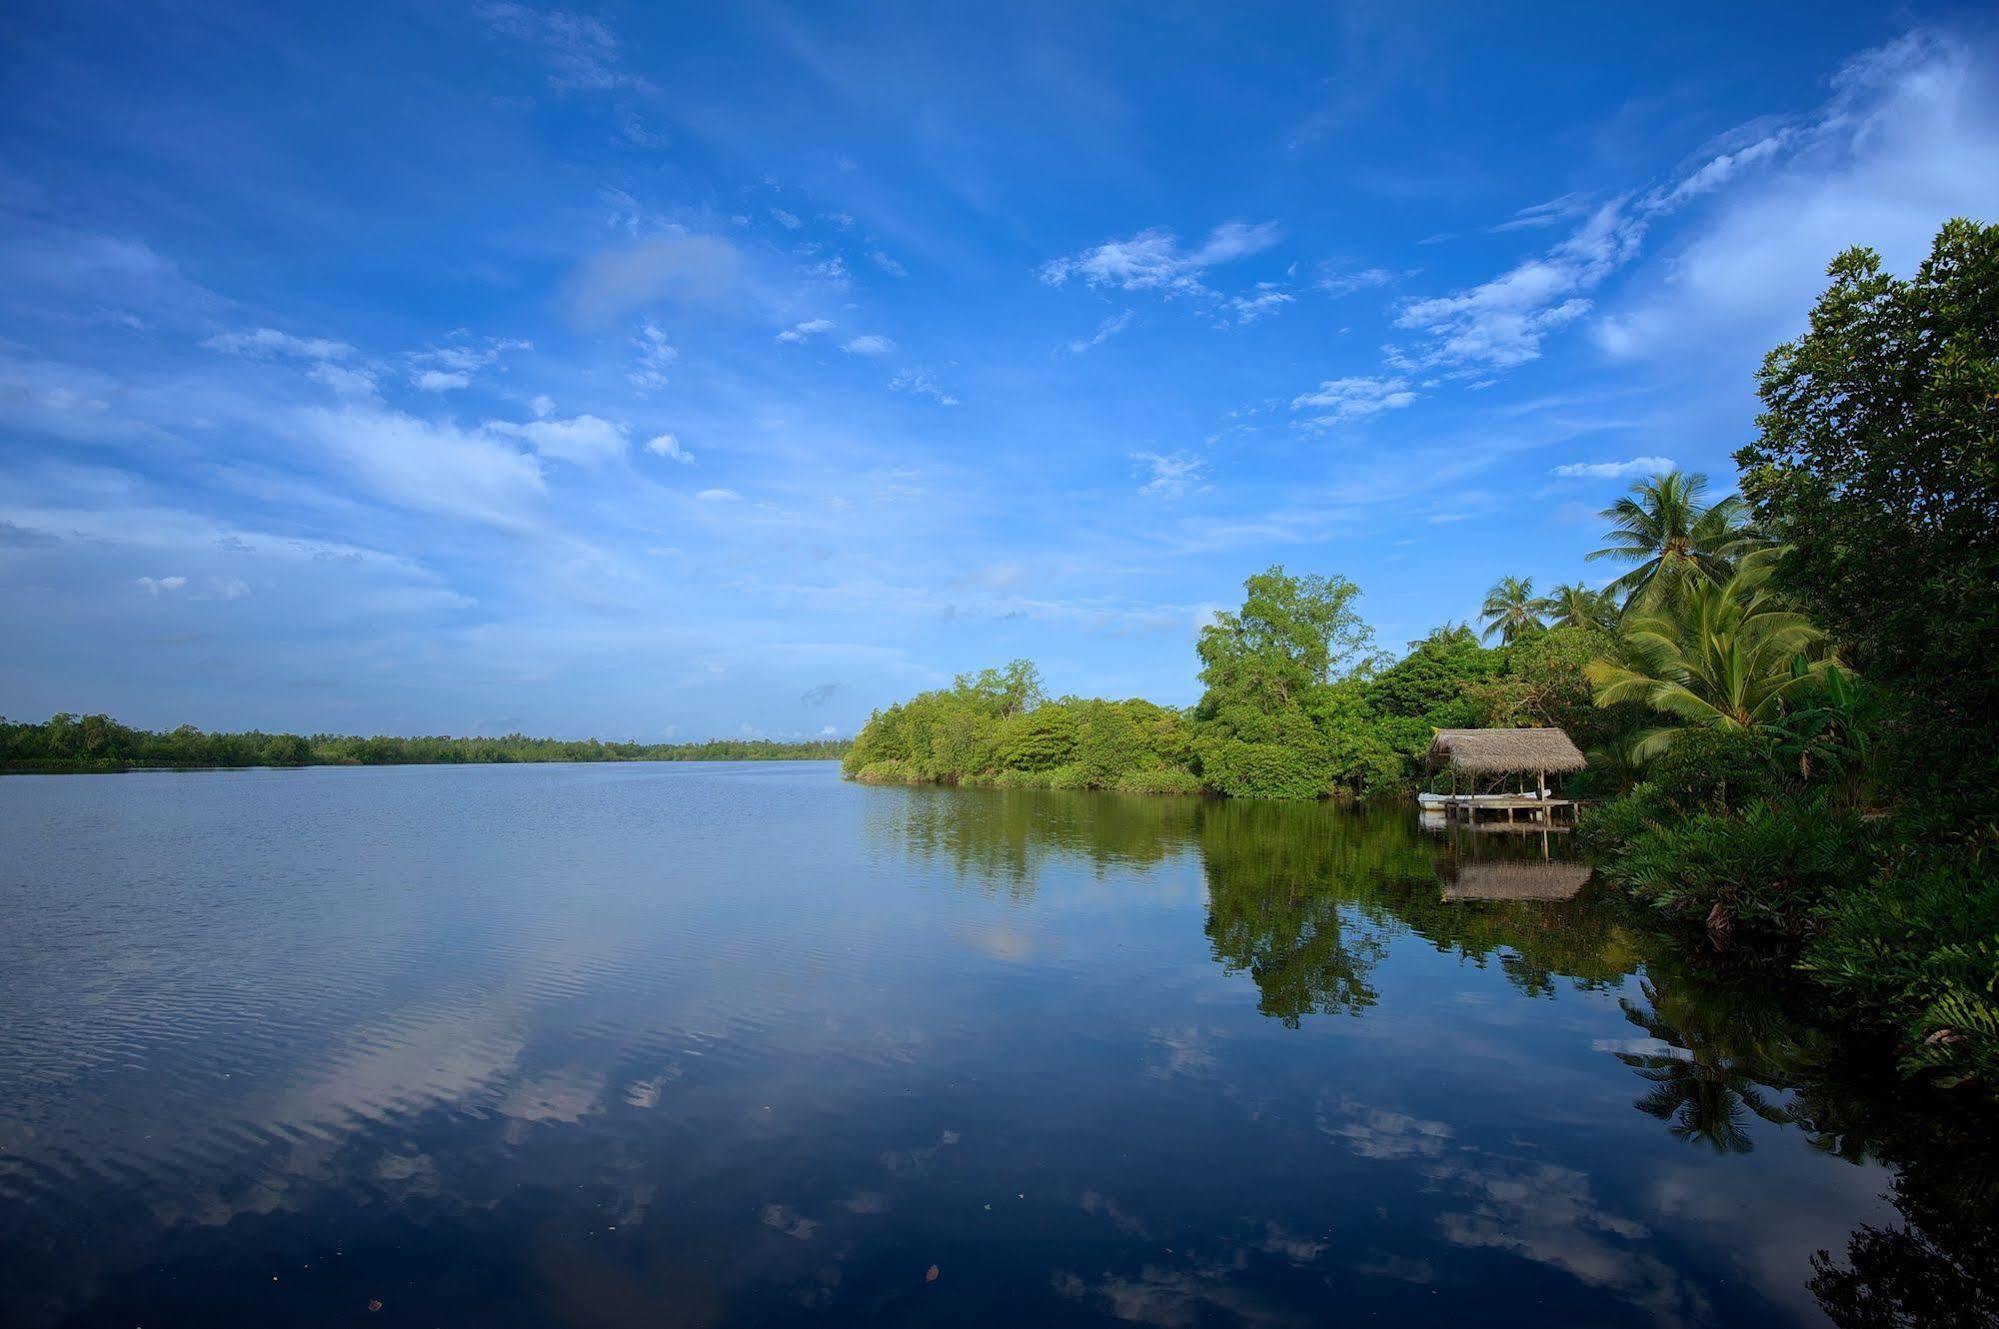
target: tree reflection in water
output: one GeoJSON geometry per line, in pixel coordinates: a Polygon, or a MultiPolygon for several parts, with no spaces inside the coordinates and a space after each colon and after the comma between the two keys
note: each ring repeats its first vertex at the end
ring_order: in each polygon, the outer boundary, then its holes
{"type": "Polygon", "coordinates": [[[1539,857],[1545,846],[1528,838],[1424,835],[1407,807],[1352,811],[1325,806],[1023,791],[916,790],[882,811],[878,830],[922,857],[949,860],[962,880],[1029,899],[1047,862],[1080,857],[1100,874],[1115,865],[1146,866],[1197,851],[1208,889],[1205,930],[1217,962],[1252,979],[1259,1011],[1295,1028],[1314,1015],[1361,1015],[1381,1000],[1370,978],[1394,937],[1412,935],[1480,967],[1492,963],[1526,997],[1550,997],[1561,988],[1616,989],[1635,976],[1640,1000],[1619,999],[1624,1015],[1649,1041],[1613,1054],[1651,1086],[1633,1104],[1679,1139],[1726,1157],[1750,1153],[1759,1130],[1799,1131],[1812,1147],[1852,1163],[1879,1162],[1897,1170],[1889,1196],[1903,1223],[1855,1230],[1841,1256],[1824,1250],[1813,1257],[1810,1289],[1840,1329],[1928,1326],[1995,1329],[1999,1316],[1999,1116],[1970,1093],[1933,1091],[1895,1076],[1889,1051],[1860,1046],[1851,1031],[1821,1029],[1800,1006],[1795,978],[1744,973],[1738,961],[1702,963],[1698,940],[1670,933],[1601,885],[1584,886],[1571,900],[1478,898],[1479,864],[1539,857]]]}
{"type": "Polygon", "coordinates": [[[1790,1125],[1797,1119],[1793,1107],[1772,1100],[1769,1094],[1790,1089],[1761,1049],[1741,1049],[1730,1040],[1736,1029],[1712,1007],[1665,997],[1652,979],[1641,982],[1641,991],[1651,1009],[1643,1009],[1626,998],[1619,1001],[1626,1018],[1667,1049],[1663,1051],[1618,1051],[1615,1056],[1656,1086],[1634,1103],[1640,1110],[1666,1123],[1674,1138],[1704,1144],[1721,1154],[1751,1152],[1754,1143],[1745,1126],[1749,1114],[1773,1125],[1790,1125]]]}

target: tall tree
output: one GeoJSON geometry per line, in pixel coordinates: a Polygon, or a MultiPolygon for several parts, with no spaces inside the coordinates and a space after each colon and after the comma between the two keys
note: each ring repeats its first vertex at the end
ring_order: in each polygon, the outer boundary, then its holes
{"type": "Polygon", "coordinates": [[[1549,598],[1552,626],[1582,629],[1609,627],[1616,619],[1616,605],[1614,599],[1604,591],[1592,588],[1581,582],[1572,582],[1557,586],[1549,598]]]}
{"type": "Polygon", "coordinates": [[[1487,640],[1497,633],[1503,644],[1511,644],[1522,636],[1543,629],[1545,617],[1556,609],[1553,601],[1534,595],[1532,580],[1506,576],[1491,588],[1481,608],[1481,618],[1486,624],[1484,636],[1487,640]]]}
{"type": "Polygon", "coordinates": [[[1704,501],[1709,482],[1705,474],[1676,471],[1635,483],[1630,493],[1599,514],[1612,524],[1604,546],[1585,557],[1636,564],[1605,588],[1610,594],[1623,597],[1629,606],[1655,586],[1669,587],[1695,571],[1717,581],[1727,577],[1731,562],[1752,540],[1747,527],[1748,507],[1740,497],[1730,496],[1710,505],[1704,501]]]}
{"type": "MultiPolygon", "coordinates": [[[[1830,662],[1802,660],[1825,635],[1771,591],[1769,581],[1780,551],[1767,550],[1746,557],[1726,582],[1692,579],[1639,614],[1627,615],[1616,644],[1618,659],[1597,661],[1586,668],[1600,707],[1635,701],[1689,724],[1734,728],[1773,725],[1783,717],[1791,695],[1819,685],[1830,662]]],[[[1633,754],[1641,760],[1669,745],[1676,728],[1656,728],[1637,737],[1633,754]]]]}
{"type": "Polygon", "coordinates": [[[1371,646],[1372,636],[1353,605],[1361,593],[1356,585],[1340,576],[1290,576],[1278,565],[1245,580],[1246,601],[1238,612],[1220,612],[1201,630],[1197,650],[1202,663],[1201,678],[1212,701],[1246,702],[1266,710],[1298,705],[1311,685],[1326,683],[1334,673],[1358,661],[1371,646]]]}
{"type": "Polygon", "coordinates": [[[1859,671],[1890,694],[1906,772],[1951,770],[1960,788],[1992,803],[1999,769],[1993,738],[1999,723],[1999,462],[1999,227],[1958,219],[1944,225],[1930,255],[1907,281],[1884,272],[1878,254],[1861,247],[1842,253],[1830,266],[1831,285],[1812,311],[1806,334],[1771,351],[1761,371],[1759,436],[1736,454],[1756,519],[1792,549],[1779,571],[1779,585],[1840,639],[1859,671]]]}

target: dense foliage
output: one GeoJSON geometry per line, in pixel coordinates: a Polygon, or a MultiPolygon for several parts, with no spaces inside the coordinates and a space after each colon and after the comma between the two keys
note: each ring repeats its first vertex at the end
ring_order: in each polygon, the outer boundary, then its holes
{"type": "Polygon", "coordinates": [[[260,732],[208,733],[187,725],[171,731],[145,731],[124,726],[103,715],[58,714],[41,724],[0,722],[0,771],[113,771],[148,768],[709,760],[838,759],[847,748],[843,741],[716,740],[675,744],[650,744],[530,738],[517,734],[488,738],[311,735],[260,732]]]}
{"type": "MultiPolygon", "coordinates": [[[[1773,351],[1762,370],[1760,436],[1740,453],[1745,494],[1709,501],[1707,477],[1675,472],[1643,481],[1602,514],[1610,530],[1594,557],[1626,565],[1604,590],[1569,584],[1541,597],[1528,579],[1501,578],[1482,607],[1486,641],[1463,624],[1440,627],[1393,661],[1374,651],[1350,581],[1270,569],[1248,579],[1241,610],[1216,616],[1198,642],[1204,696],[1187,712],[1134,701],[1045,700],[1030,664],[978,675],[878,713],[856,741],[846,769],[863,779],[1197,792],[1288,800],[1407,791],[1423,780],[1421,758],[1439,727],[1563,727],[1591,759],[1568,793],[1609,798],[1587,812],[1580,834],[1607,876],[1665,913],[1700,923],[1739,953],[1784,959],[1811,977],[1838,1010],[1900,1030],[1904,1065],[1942,1080],[1999,1083],[1999,405],[1999,228],[1952,221],[1915,277],[1899,282],[1865,249],[1840,255],[1804,338],[1773,351]]],[[[1314,996],[1280,1003],[1289,1011],[1364,1001],[1364,983],[1315,980],[1314,996]]]]}
{"type": "Polygon", "coordinates": [[[1095,789],[1297,800],[1405,792],[1424,779],[1424,756],[1438,727],[1560,725],[1588,741],[1630,721],[1595,709],[1583,669],[1604,647],[1603,629],[1535,626],[1508,646],[1488,649],[1468,626],[1438,628],[1391,664],[1377,653],[1354,605],[1360,592],[1343,578],[1295,577],[1278,566],[1248,578],[1242,609],[1217,615],[1198,641],[1205,693],[1196,707],[1183,711],[1140,700],[1048,699],[1033,665],[1025,661],[971,675],[875,713],[846,756],[847,773],[865,781],[1095,789]]]}

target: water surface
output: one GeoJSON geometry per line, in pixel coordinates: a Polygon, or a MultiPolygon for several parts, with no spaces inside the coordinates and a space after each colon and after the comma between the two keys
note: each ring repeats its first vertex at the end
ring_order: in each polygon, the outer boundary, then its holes
{"type": "Polygon", "coordinates": [[[1725,966],[1655,935],[1538,836],[1437,837],[1410,812],[854,786],[827,764],[762,764],[328,769],[5,779],[0,795],[0,1318],[9,1325],[1349,1324],[1553,1325],[1818,1324],[1930,1286],[1961,1307],[1991,1296],[1979,1186],[1989,1140],[1959,1117],[1880,1091],[1870,1062],[1725,966]]]}

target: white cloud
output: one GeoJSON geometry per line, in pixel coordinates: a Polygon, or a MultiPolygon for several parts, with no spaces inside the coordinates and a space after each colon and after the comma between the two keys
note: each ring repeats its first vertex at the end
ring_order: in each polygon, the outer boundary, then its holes
{"type": "Polygon", "coordinates": [[[1585,315],[1591,304],[1581,293],[1592,289],[1637,252],[1647,221],[1621,197],[1602,204],[1571,236],[1541,256],[1527,260],[1492,280],[1448,296],[1407,301],[1398,309],[1396,325],[1422,333],[1427,342],[1413,353],[1397,352],[1390,361],[1425,367],[1512,367],[1538,358],[1543,337],[1585,315]]]}
{"type": "Polygon", "coordinates": [[[321,338],[302,338],[266,327],[219,334],[206,338],[201,344],[206,348],[232,354],[251,357],[284,356],[312,360],[340,359],[352,354],[352,347],[340,341],[321,338]]]}
{"type": "Polygon", "coordinates": [[[845,343],[842,349],[850,353],[875,357],[887,355],[894,351],[895,343],[889,338],[876,334],[865,334],[851,339],[845,343]]]}
{"type": "Polygon", "coordinates": [[[771,208],[770,213],[771,217],[787,230],[796,230],[803,226],[802,220],[796,215],[781,208],[771,208]]]}
{"type": "Polygon", "coordinates": [[[821,318],[798,322],[791,328],[778,332],[775,339],[782,343],[796,344],[802,343],[812,336],[832,329],[835,325],[832,321],[821,318]]]}
{"type": "Polygon", "coordinates": [[[885,272],[890,275],[898,278],[906,276],[906,269],[902,263],[880,249],[870,250],[868,258],[885,272]]]}
{"type": "Polygon", "coordinates": [[[615,33],[600,19],[563,10],[538,11],[523,4],[502,2],[480,5],[477,12],[496,33],[537,46],[549,66],[548,83],[557,90],[607,92],[625,88],[642,90],[651,86],[643,78],[625,72],[620,66],[619,42],[615,33]]]}
{"type": "Polygon", "coordinates": [[[540,455],[582,466],[592,467],[620,459],[626,451],[626,431],[624,426],[589,414],[582,414],[566,420],[547,418],[521,423],[493,421],[484,425],[488,432],[522,439],[530,444],[540,455]]]}
{"type": "Polygon", "coordinates": [[[728,502],[737,502],[741,500],[741,495],[733,490],[725,488],[710,488],[699,491],[696,496],[700,501],[713,503],[728,502]]]}
{"type": "Polygon", "coordinates": [[[184,588],[189,581],[185,576],[171,575],[162,577],[141,576],[134,579],[134,584],[155,597],[164,592],[173,592],[184,588]]]}
{"type": "Polygon", "coordinates": [[[651,438],[645,445],[647,451],[651,454],[683,463],[693,463],[694,456],[682,448],[676,436],[670,433],[662,433],[651,438]]]}
{"type": "Polygon", "coordinates": [[[545,418],[555,411],[556,404],[553,398],[544,393],[533,398],[530,403],[530,409],[536,418],[545,418]]]}
{"type": "Polygon", "coordinates": [[[302,435],[349,463],[364,484],[389,501],[411,508],[435,511],[516,529],[532,526],[531,509],[545,491],[537,458],[506,446],[483,433],[464,431],[447,422],[435,423],[370,404],[351,402],[336,408],[307,408],[295,416],[302,435]]]}
{"type": "Polygon", "coordinates": [[[1156,290],[1168,295],[1209,293],[1201,278],[1209,268],[1267,250],[1282,237],[1277,222],[1249,223],[1234,221],[1218,226],[1198,249],[1184,250],[1172,230],[1151,227],[1128,238],[1108,241],[1074,256],[1052,260],[1039,269],[1042,281],[1059,287],[1073,278],[1092,286],[1107,286],[1129,291],[1156,290]]]}
{"type": "Polygon", "coordinates": [[[1232,322],[1239,327],[1255,322],[1283,305],[1293,301],[1295,297],[1276,283],[1259,281],[1249,293],[1229,297],[1223,322],[1232,322]]]}
{"type": "Polygon", "coordinates": [[[1146,480],[1137,491],[1142,494],[1167,498],[1179,498],[1189,492],[1207,487],[1202,473],[1206,462],[1201,458],[1184,452],[1165,454],[1153,452],[1133,452],[1130,457],[1146,480]]]}
{"type": "Polygon", "coordinates": [[[1090,337],[1073,339],[1066,345],[1071,354],[1081,354],[1102,344],[1127,328],[1133,320],[1134,312],[1128,308],[1104,319],[1090,337]]]}
{"type": "Polygon", "coordinates": [[[844,287],[850,280],[850,273],[842,256],[836,254],[821,262],[805,266],[802,270],[807,277],[826,282],[837,287],[844,287]]]}
{"type": "Polygon", "coordinates": [[[1657,456],[1643,456],[1620,462],[1584,463],[1570,463],[1554,467],[1550,474],[1566,478],[1631,478],[1651,476],[1671,471],[1676,467],[1673,459],[1657,456]]]}
{"type": "Polygon", "coordinates": [[[377,393],[376,381],[372,373],[327,363],[318,363],[307,372],[307,377],[328,387],[339,397],[354,399],[373,399],[377,393]]]}
{"type": "Polygon", "coordinates": [[[955,406],[959,404],[958,399],[943,389],[925,369],[909,369],[897,373],[889,382],[889,387],[896,391],[929,398],[944,406],[955,406]]]}
{"type": "Polygon", "coordinates": [[[1354,269],[1328,266],[1323,268],[1315,285],[1335,299],[1362,290],[1383,286],[1394,280],[1395,274],[1388,269],[1377,267],[1354,269]]]}
{"type": "Polygon", "coordinates": [[[1589,210],[1590,200],[1587,194],[1580,192],[1570,192],[1547,201],[1520,209],[1509,220],[1488,228],[1491,232],[1500,233],[1519,230],[1544,228],[1581,215],[1589,210]]]}
{"type": "Polygon", "coordinates": [[[1325,427],[1370,417],[1388,411],[1405,408],[1415,400],[1417,395],[1405,378],[1397,377],[1355,376],[1323,381],[1317,390],[1298,396],[1291,404],[1294,410],[1314,409],[1317,413],[1306,422],[1311,425],[1325,427]]]}
{"type": "Polygon", "coordinates": [[[665,387],[667,381],[665,369],[679,358],[677,350],[669,344],[663,331],[648,321],[630,341],[638,352],[634,367],[627,376],[632,386],[643,392],[665,387]]]}
{"type": "Polygon", "coordinates": [[[234,600],[246,597],[252,593],[252,589],[247,581],[239,577],[214,577],[209,579],[208,589],[204,598],[220,600],[234,600]]]}
{"type": "Polygon", "coordinates": [[[1801,122],[1741,135],[1662,196],[1666,206],[1707,195],[1696,223],[1670,254],[1661,274],[1592,329],[1597,344],[1615,358],[1755,356],[1800,330],[1810,307],[1826,286],[1825,266],[1839,252],[1857,243],[1875,248],[1888,270],[1908,275],[1925,256],[1943,219],[1961,214],[1984,219],[1999,216],[1999,68],[1948,36],[1918,31],[1853,59],[1835,76],[1833,97],[1801,122]]]}
{"type": "Polygon", "coordinates": [[[412,377],[411,384],[422,392],[440,393],[466,387],[472,380],[468,373],[458,371],[424,370],[412,377]]]}

